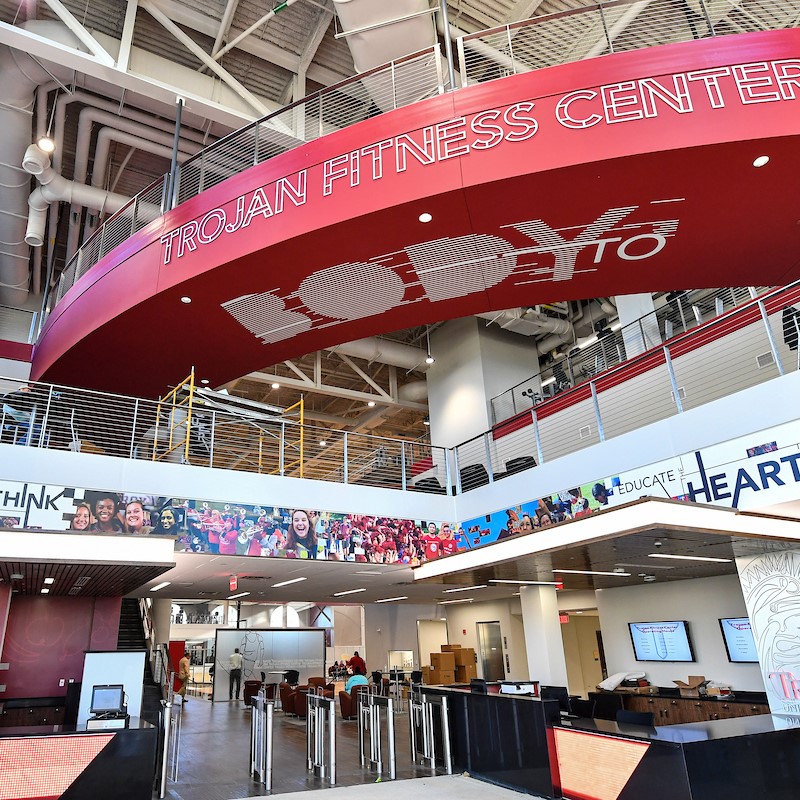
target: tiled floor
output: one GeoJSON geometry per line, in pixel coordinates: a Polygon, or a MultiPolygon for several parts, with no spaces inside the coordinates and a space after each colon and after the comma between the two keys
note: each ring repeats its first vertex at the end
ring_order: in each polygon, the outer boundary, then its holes
{"type": "MultiPolygon", "coordinates": [[[[249,777],[249,759],[250,711],[241,703],[214,703],[199,697],[191,697],[181,711],[180,758],[178,780],[168,784],[167,797],[173,800],[226,800],[263,796],[268,793],[249,777]]],[[[274,717],[273,795],[329,788],[329,784],[306,771],[306,724],[277,711],[274,717]]],[[[379,775],[360,766],[356,722],[341,720],[337,701],[336,737],[337,741],[337,787],[351,787],[363,784],[375,784],[379,775]]],[[[408,729],[408,713],[395,714],[397,754],[397,780],[432,776],[431,770],[411,762],[408,729]]],[[[428,793],[425,797],[431,800],[436,796],[428,793]]],[[[466,798],[462,793],[450,797],[466,798]]],[[[512,791],[508,796],[519,797],[512,791]]]]}

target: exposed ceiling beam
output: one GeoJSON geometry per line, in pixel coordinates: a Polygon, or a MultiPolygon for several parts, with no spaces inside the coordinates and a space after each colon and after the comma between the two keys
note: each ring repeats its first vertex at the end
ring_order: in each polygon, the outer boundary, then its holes
{"type": "Polygon", "coordinates": [[[92,35],[73,15],[59,0],[45,0],[47,5],[90,52],[101,62],[109,66],[114,65],[115,60],[100,44],[92,35]]]}
{"type": "Polygon", "coordinates": [[[301,71],[306,72],[311,64],[321,43],[323,40],[333,17],[333,10],[322,9],[317,20],[317,24],[307,41],[300,57],[299,68],[301,71]]]}
{"type": "Polygon", "coordinates": [[[227,0],[226,6],[212,49],[212,56],[216,55],[222,47],[222,42],[226,40],[229,34],[232,22],[239,4],[239,0],[227,0]]]}
{"type": "Polygon", "coordinates": [[[506,22],[511,23],[530,18],[539,7],[544,0],[517,0],[506,17],[506,22]]]}
{"type": "Polygon", "coordinates": [[[341,353],[337,353],[338,357],[343,361],[359,376],[370,386],[376,390],[383,398],[390,398],[390,395],[368,375],[362,370],[347,356],[341,353]]]}
{"type": "Polygon", "coordinates": [[[428,408],[426,404],[409,401],[404,401],[394,397],[383,397],[371,393],[340,387],[327,385],[320,382],[313,382],[306,376],[302,379],[295,379],[287,377],[281,377],[277,378],[271,374],[259,372],[254,372],[246,375],[243,379],[266,383],[280,382],[281,386],[294,388],[303,391],[310,391],[335,397],[357,400],[366,403],[371,401],[386,405],[399,407],[422,412],[427,412],[428,408]]]}
{"type": "Polygon", "coordinates": [[[128,68],[136,18],[138,7],[138,0],[128,0],[122,34],[120,48],[117,62],[117,68],[123,71],[127,72],[128,68]]]}
{"type": "MultiPolygon", "coordinates": [[[[163,0],[152,0],[152,4],[161,8],[174,22],[214,39],[219,29],[214,19],[187,6],[163,0]]],[[[300,58],[292,53],[277,46],[249,36],[241,42],[238,49],[296,74],[300,67],[300,58]]],[[[309,65],[307,72],[308,79],[325,86],[340,82],[349,76],[318,65],[309,65]]]]}
{"type": "Polygon", "coordinates": [[[228,72],[217,63],[154,4],[147,0],[142,3],[142,7],[190,52],[212,71],[242,99],[256,111],[259,115],[264,116],[270,111],[262,102],[228,72]]]}
{"type": "Polygon", "coordinates": [[[214,59],[218,61],[228,52],[238,45],[242,41],[247,38],[283,10],[299,1],[297,0],[282,0],[284,1],[275,6],[258,20],[236,36],[214,55],[214,59]]]}

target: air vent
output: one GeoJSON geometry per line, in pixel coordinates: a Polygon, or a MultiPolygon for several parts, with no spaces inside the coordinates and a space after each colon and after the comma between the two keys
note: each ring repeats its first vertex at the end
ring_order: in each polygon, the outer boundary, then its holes
{"type": "Polygon", "coordinates": [[[591,425],[587,425],[580,428],[578,434],[579,432],[579,438],[582,439],[589,438],[591,435],[591,425]]]}
{"type": "Polygon", "coordinates": [[[74,586],[66,593],[69,595],[75,595],[79,594],[82,590],[82,587],[78,586],[74,586]]]}
{"type": "Polygon", "coordinates": [[[763,369],[767,367],[771,366],[775,364],[775,360],[773,355],[771,352],[767,352],[756,356],[756,361],[758,369],[763,369]]]}
{"type": "Polygon", "coordinates": [[[78,578],[75,582],[75,586],[83,587],[91,580],[91,576],[83,576],[78,578]]]}

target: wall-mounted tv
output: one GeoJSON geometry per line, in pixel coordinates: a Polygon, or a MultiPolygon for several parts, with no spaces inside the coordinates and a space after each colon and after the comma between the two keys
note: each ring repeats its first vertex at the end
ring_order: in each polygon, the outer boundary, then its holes
{"type": "Polygon", "coordinates": [[[744,617],[736,618],[720,618],[719,622],[729,661],[736,663],[758,663],[757,652],[749,618],[744,617]]]}
{"type": "Polygon", "coordinates": [[[695,662],[687,621],[661,621],[659,622],[636,622],[628,623],[635,657],[636,661],[673,662],[695,662]]]}

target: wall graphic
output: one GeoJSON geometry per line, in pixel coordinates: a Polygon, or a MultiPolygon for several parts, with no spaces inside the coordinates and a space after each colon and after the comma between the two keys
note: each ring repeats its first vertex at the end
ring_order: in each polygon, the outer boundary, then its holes
{"type": "Polygon", "coordinates": [[[457,552],[460,546],[455,534],[456,526],[446,522],[302,509],[291,509],[269,504],[244,504],[70,487],[2,481],[0,485],[0,528],[135,535],[165,535],[174,537],[176,551],[260,557],[319,559],[355,562],[417,565],[423,561],[457,552]]]}
{"type": "Polygon", "coordinates": [[[768,505],[798,499],[800,493],[800,420],[615,475],[605,476],[498,511],[462,522],[457,535],[460,547],[473,548],[586,515],[648,496],[686,500],[744,509],[768,505]]]}
{"type": "Polygon", "coordinates": [[[771,713],[794,716],[800,726],[800,550],[777,550],[754,557],[737,558],[737,566],[769,701],[771,713]]]}

